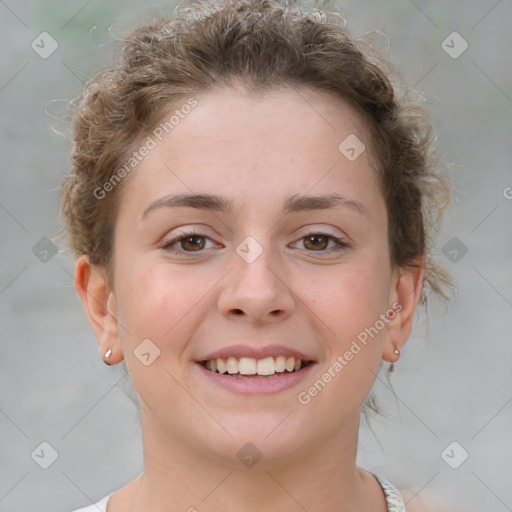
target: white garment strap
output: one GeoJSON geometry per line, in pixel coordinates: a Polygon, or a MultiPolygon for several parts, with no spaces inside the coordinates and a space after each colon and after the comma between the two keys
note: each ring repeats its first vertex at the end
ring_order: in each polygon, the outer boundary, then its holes
{"type": "Polygon", "coordinates": [[[400,493],[389,481],[384,478],[373,473],[371,473],[378,481],[382,488],[386,498],[388,506],[388,512],[406,512],[405,505],[402,497],[400,493]]]}
{"type": "Polygon", "coordinates": [[[74,511],[75,512],[106,512],[107,505],[110,498],[112,494],[109,494],[109,495],[105,497],[96,503],[87,507],[74,511]]]}

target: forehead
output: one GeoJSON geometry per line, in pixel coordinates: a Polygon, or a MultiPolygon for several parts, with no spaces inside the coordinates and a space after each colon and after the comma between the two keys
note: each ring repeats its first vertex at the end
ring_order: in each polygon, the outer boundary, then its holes
{"type": "Polygon", "coordinates": [[[196,98],[196,106],[179,116],[179,106],[175,106],[161,118],[149,136],[154,140],[155,146],[138,165],[127,181],[125,194],[138,196],[139,208],[145,209],[149,201],[165,192],[202,193],[207,191],[237,198],[258,198],[260,206],[281,195],[303,194],[309,192],[330,192],[338,185],[347,191],[359,187],[359,194],[374,193],[377,180],[369,152],[370,143],[364,121],[354,108],[330,92],[304,87],[287,87],[262,94],[248,93],[240,89],[220,87],[196,98]],[[347,146],[355,143],[357,152],[362,151],[355,159],[347,158],[354,155],[346,152],[347,146]],[[174,116],[172,129],[155,132],[174,116]]]}
{"type": "MultiPolygon", "coordinates": [[[[179,130],[173,128],[176,147],[187,138],[194,141],[201,148],[214,152],[215,146],[226,140],[236,141],[237,145],[232,147],[229,154],[238,154],[241,148],[248,154],[254,154],[257,149],[267,148],[291,157],[290,150],[294,150],[297,155],[308,152],[313,155],[321,150],[338,149],[338,143],[350,134],[358,135],[359,139],[369,143],[367,132],[363,118],[353,107],[332,92],[304,86],[300,87],[283,86],[261,93],[249,92],[240,88],[218,87],[201,96],[198,100],[198,104],[189,115],[184,116],[178,123],[184,127],[179,130]],[[321,137],[323,143],[319,146],[321,137]]],[[[264,158],[265,153],[259,153],[260,158],[264,158]]]]}

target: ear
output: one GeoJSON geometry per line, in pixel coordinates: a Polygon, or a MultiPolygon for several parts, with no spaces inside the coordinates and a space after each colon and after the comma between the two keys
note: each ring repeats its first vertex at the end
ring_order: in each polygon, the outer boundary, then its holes
{"type": "Polygon", "coordinates": [[[106,364],[116,364],[123,360],[123,354],[120,342],[114,293],[110,289],[105,275],[102,269],[92,264],[87,256],[81,256],[76,263],[74,279],[75,288],[83,304],[93,330],[99,342],[99,348],[101,356],[106,364]],[[104,357],[110,349],[112,351],[109,357],[104,357]]]}
{"type": "Polygon", "coordinates": [[[391,292],[389,309],[395,312],[394,316],[389,315],[390,320],[387,325],[382,357],[385,361],[396,362],[400,356],[394,353],[395,349],[400,350],[409,337],[412,329],[414,314],[419,301],[423,284],[424,270],[424,258],[419,258],[415,260],[415,266],[410,266],[397,268],[394,272],[391,292]]]}

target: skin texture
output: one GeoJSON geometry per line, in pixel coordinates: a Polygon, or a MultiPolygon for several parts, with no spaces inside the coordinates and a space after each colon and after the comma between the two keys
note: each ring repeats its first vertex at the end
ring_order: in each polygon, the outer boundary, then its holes
{"type": "Polygon", "coordinates": [[[383,492],[373,477],[355,465],[360,408],[374,382],[381,360],[396,361],[395,348],[401,348],[409,336],[424,271],[417,268],[393,269],[389,259],[386,207],[370,157],[370,145],[361,116],[336,96],[310,89],[282,88],[262,97],[220,87],[197,99],[199,104],[149,154],[124,181],[115,228],[114,285],[110,288],[101,268],[90,265],[85,255],[77,261],[75,283],[99,343],[101,357],[111,348],[110,365],[124,360],[141,402],[145,473],[112,496],[108,512],[183,510],[226,511],[296,510],[353,512],[363,510],[386,511],[383,492]],[[243,396],[211,384],[198,370],[196,360],[217,349],[240,343],[256,347],[276,343],[302,351],[317,361],[314,371],[303,383],[273,395],[243,396]],[[402,308],[306,406],[298,402],[297,395],[316,381],[366,328],[372,326],[396,302],[402,308]],[[142,217],[149,204],[169,194],[194,192],[224,195],[236,205],[231,214],[183,207],[155,208],[142,217]],[[283,213],[283,202],[291,195],[320,195],[338,193],[365,206],[365,214],[347,207],[283,213]],[[205,238],[194,242],[204,249],[193,252],[194,245],[175,243],[179,256],[159,246],[190,227],[205,238]],[[355,134],[367,148],[355,161],[349,161],[337,148],[349,134],[355,134]],[[150,338],[161,354],[147,367],[133,353],[142,340],[150,338]],[[251,469],[243,466],[236,454],[247,442],[253,443],[264,456],[251,469]],[[248,264],[235,250],[250,235],[262,249],[260,257],[248,264]],[[345,240],[350,246],[339,251],[331,238],[318,240],[319,250],[305,239],[308,233],[326,233],[345,240]]]}

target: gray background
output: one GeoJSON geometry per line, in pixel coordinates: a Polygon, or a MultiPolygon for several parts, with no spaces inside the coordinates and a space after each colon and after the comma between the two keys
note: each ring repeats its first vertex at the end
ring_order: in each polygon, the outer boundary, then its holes
{"type": "MultiPolygon", "coordinates": [[[[459,298],[444,315],[442,308],[432,308],[429,324],[422,313],[392,377],[396,398],[380,380],[375,388],[390,419],[374,418],[371,423],[375,436],[365,427],[361,429],[359,463],[422,497],[470,511],[512,511],[512,389],[511,354],[512,303],[511,246],[512,178],[511,167],[512,71],[511,0],[458,2],[409,0],[392,2],[366,0],[336,2],[346,17],[348,28],[357,34],[378,28],[389,37],[389,58],[402,69],[408,82],[422,91],[433,116],[442,158],[452,163],[453,201],[438,239],[437,255],[458,283],[459,298]],[[467,50],[455,60],[440,45],[455,30],[470,44],[467,50]],[[458,261],[450,261],[441,250],[453,236],[468,250],[458,261]],[[440,455],[453,440],[461,445],[448,454],[455,463],[465,449],[470,457],[457,469],[452,469],[440,455]]],[[[67,101],[78,95],[84,82],[109,62],[111,35],[124,33],[139,19],[156,12],[172,13],[174,4],[136,1],[56,1],[35,2],[7,0],[0,2],[0,40],[2,59],[0,80],[1,152],[0,224],[2,238],[0,280],[1,319],[1,436],[0,511],[68,511],[90,504],[136,477],[141,471],[142,455],[141,436],[137,410],[127,396],[128,386],[120,368],[106,368],[97,351],[97,343],[72,285],[73,261],[69,255],[58,253],[45,262],[43,253],[32,248],[44,237],[53,238],[59,231],[57,188],[69,162],[69,127],[64,118],[67,101]],[[33,40],[45,30],[58,42],[58,49],[45,60],[30,47],[33,40]],[[48,469],[42,469],[30,454],[45,440],[58,452],[59,457],[48,469]]]]}

